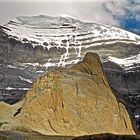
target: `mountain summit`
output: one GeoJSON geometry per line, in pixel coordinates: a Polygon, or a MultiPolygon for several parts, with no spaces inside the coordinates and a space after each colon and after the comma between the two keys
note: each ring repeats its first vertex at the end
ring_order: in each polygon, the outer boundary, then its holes
{"type": "MultiPolygon", "coordinates": [[[[50,48],[58,48],[65,49],[65,53],[62,54],[58,66],[62,65],[63,66],[73,62],[68,60],[70,54],[70,50],[74,49],[76,51],[72,53],[75,53],[79,58],[81,55],[81,49],[84,49],[96,46],[104,45],[109,44],[113,44],[117,42],[127,43],[140,44],[140,38],[139,36],[124,30],[114,27],[97,23],[91,23],[83,22],[74,18],[66,16],[54,17],[42,15],[38,16],[34,16],[30,17],[26,16],[17,17],[16,19],[12,20],[7,24],[4,27],[5,32],[11,37],[9,38],[13,38],[24,43],[29,43],[31,44],[33,48],[34,48],[41,45],[42,49],[46,49],[49,51],[50,48]]],[[[105,54],[110,56],[110,53],[105,54]]]]}

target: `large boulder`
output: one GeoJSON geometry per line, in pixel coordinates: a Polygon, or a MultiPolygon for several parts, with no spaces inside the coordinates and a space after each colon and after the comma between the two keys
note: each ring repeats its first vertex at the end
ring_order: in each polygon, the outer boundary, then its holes
{"type": "MultiPolygon", "coordinates": [[[[124,105],[116,99],[109,85],[105,75],[99,58],[97,54],[91,53],[87,53],[83,61],[71,67],[64,69],[60,69],[52,71],[45,75],[39,78],[34,82],[32,87],[27,93],[23,101],[22,108],[20,105],[16,112],[12,118],[12,123],[4,124],[1,127],[1,129],[10,130],[30,131],[34,131],[39,132],[46,135],[67,135],[76,136],[94,134],[104,133],[123,134],[135,134],[133,129],[131,120],[127,111],[124,105]]],[[[11,107],[17,106],[17,103],[11,107]]]]}

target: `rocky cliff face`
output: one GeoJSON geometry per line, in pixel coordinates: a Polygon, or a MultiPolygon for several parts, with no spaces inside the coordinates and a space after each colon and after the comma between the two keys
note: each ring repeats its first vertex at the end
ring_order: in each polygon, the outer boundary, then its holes
{"type": "Polygon", "coordinates": [[[39,78],[34,82],[32,87],[27,93],[23,101],[11,106],[6,104],[0,103],[0,106],[5,106],[6,110],[0,110],[4,112],[2,114],[0,111],[1,130],[9,130],[34,131],[39,132],[43,134],[50,135],[83,135],[104,133],[123,134],[135,134],[134,129],[133,131],[132,123],[124,105],[122,103],[118,102],[111,89],[109,85],[103,70],[101,64],[100,60],[97,54],[92,53],[88,53],[82,61],[75,65],[70,68],[54,70],[43,76],[39,78]],[[4,111],[7,113],[9,111],[8,115],[5,116],[4,111]],[[16,107],[19,106],[19,108],[16,107]]]}
{"type": "Polygon", "coordinates": [[[140,130],[140,97],[139,93],[140,95],[140,75],[139,68],[130,69],[133,71],[125,71],[118,65],[112,62],[106,62],[104,65],[104,69],[106,73],[107,77],[108,80],[112,88],[113,89],[115,90],[117,94],[116,95],[119,99],[123,100],[125,104],[131,113],[137,125],[138,130],[140,130]]]}

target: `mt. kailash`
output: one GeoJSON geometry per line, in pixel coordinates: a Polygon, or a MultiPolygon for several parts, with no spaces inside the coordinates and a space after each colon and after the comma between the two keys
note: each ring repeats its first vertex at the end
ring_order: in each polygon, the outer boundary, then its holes
{"type": "Polygon", "coordinates": [[[41,16],[36,16],[28,17],[26,16],[18,17],[7,24],[3,26],[0,26],[0,100],[10,103],[14,103],[21,99],[30,87],[32,82],[35,78],[51,69],[58,67],[63,67],[74,64],[80,61],[84,56],[88,52],[94,52],[98,53],[101,59],[108,78],[110,84],[116,93],[116,97],[117,96],[124,101],[128,108],[135,118],[137,125],[138,129],[140,129],[139,123],[140,113],[140,86],[139,88],[140,80],[140,36],[134,34],[130,32],[114,27],[97,23],[92,23],[84,22],[68,16],[50,17],[52,16],[39,15],[41,16]]]}

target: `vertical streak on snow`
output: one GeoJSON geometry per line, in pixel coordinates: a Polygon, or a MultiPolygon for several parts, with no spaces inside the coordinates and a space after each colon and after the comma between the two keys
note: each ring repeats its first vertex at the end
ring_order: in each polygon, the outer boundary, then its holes
{"type": "Polygon", "coordinates": [[[48,51],[49,51],[51,47],[50,40],[48,42],[48,46],[47,47],[48,51]]]}
{"type": "Polygon", "coordinates": [[[82,41],[78,43],[78,53],[77,57],[81,57],[81,53],[82,45],[82,41]]]}
{"type": "Polygon", "coordinates": [[[63,66],[61,67],[65,67],[66,63],[67,58],[68,60],[69,54],[69,48],[70,48],[69,44],[70,38],[69,39],[67,35],[66,38],[66,45],[65,49],[66,47],[66,51],[63,55],[62,53],[60,60],[58,64],[58,67],[63,66]]]}
{"type": "Polygon", "coordinates": [[[78,37],[74,34],[70,35],[66,35],[65,38],[61,38],[66,40],[66,45],[65,43],[66,47],[65,45],[66,52],[65,53],[61,55],[58,65],[58,67],[63,66],[61,67],[65,67],[66,64],[70,64],[72,62],[68,62],[67,59],[69,58],[70,52],[69,53],[70,47],[70,43],[74,43],[76,45],[72,46],[71,47],[75,49],[76,52],[75,53],[79,59],[79,57],[81,57],[82,42],[78,42],[76,38],[78,37]]]}
{"type": "Polygon", "coordinates": [[[81,44],[83,43],[79,43],[78,52],[78,53],[77,57],[81,57],[81,53],[82,45],[81,44]]]}
{"type": "Polygon", "coordinates": [[[75,49],[75,53],[77,56],[77,58],[80,58],[81,56],[82,42],[83,41],[79,42],[81,41],[77,41],[77,36],[74,34],[70,35],[66,35],[65,38],[61,38],[66,40],[66,45],[65,43],[66,47],[65,45],[66,52],[65,53],[61,55],[58,65],[59,68],[60,66],[64,67],[67,65],[65,64],[69,64],[73,63],[69,61],[70,62],[67,61],[69,57],[70,53],[69,51],[70,49],[70,43],[74,43],[76,45],[72,46],[71,47],[75,49]]]}
{"type": "Polygon", "coordinates": [[[81,43],[77,41],[77,36],[75,35],[74,39],[75,47],[76,45],[75,49],[77,57],[81,57],[81,53],[82,45],[82,41],[81,43]]]}

